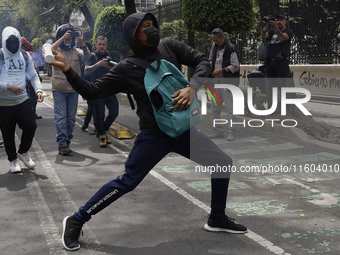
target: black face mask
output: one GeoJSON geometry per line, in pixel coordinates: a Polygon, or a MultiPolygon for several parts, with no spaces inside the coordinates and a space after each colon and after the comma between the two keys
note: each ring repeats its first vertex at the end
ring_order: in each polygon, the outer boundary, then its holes
{"type": "Polygon", "coordinates": [[[14,54],[18,51],[19,45],[19,43],[18,38],[13,38],[15,39],[7,39],[6,42],[6,48],[13,54],[14,54]]]}
{"type": "Polygon", "coordinates": [[[144,32],[146,34],[147,38],[146,43],[153,46],[158,46],[160,39],[159,31],[153,25],[152,27],[146,29],[144,32]]]}

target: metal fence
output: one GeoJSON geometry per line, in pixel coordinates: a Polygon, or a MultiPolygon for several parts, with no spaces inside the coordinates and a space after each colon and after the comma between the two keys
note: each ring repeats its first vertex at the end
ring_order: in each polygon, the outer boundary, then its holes
{"type": "MultiPolygon", "coordinates": [[[[235,35],[230,35],[232,41],[239,49],[241,64],[257,64],[261,62],[256,59],[256,49],[262,42],[260,32],[263,25],[260,17],[265,15],[282,13],[288,17],[287,27],[293,28],[294,36],[292,40],[290,63],[295,65],[304,64],[340,64],[340,0],[321,0],[317,1],[311,0],[264,0],[256,0],[260,10],[256,15],[258,21],[258,25],[254,32],[245,32],[235,35]]],[[[161,30],[162,37],[173,37],[187,43],[188,33],[184,26],[183,22],[179,22],[176,31],[171,31],[161,26],[167,23],[181,20],[182,0],[173,0],[154,7],[148,11],[153,13],[158,19],[161,30]]],[[[212,42],[210,34],[200,33],[195,33],[195,49],[208,55],[212,42]]]]}

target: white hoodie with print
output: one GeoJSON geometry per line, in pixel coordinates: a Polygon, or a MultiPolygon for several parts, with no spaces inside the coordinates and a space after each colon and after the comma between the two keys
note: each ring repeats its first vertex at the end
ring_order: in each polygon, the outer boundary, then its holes
{"type": "Polygon", "coordinates": [[[25,97],[28,98],[26,91],[26,75],[31,82],[34,89],[36,93],[40,91],[42,92],[42,88],[41,83],[34,67],[33,61],[30,55],[26,53],[28,58],[28,66],[26,69],[26,62],[24,57],[21,51],[21,37],[19,31],[13,27],[9,26],[3,30],[2,35],[2,49],[4,58],[4,62],[0,64],[0,106],[2,101],[6,101],[8,106],[8,100],[13,100],[13,105],[16,105],[15,102],[22,102],[25,97]],[[13,35],[18,38],[19,44],[18,50],[14,54],[9,51],[6,47],[6,40],[13,35]],[[21,95],[17,95],[6,89],[8,84],[17,86],[25,90],[21,95]]]}

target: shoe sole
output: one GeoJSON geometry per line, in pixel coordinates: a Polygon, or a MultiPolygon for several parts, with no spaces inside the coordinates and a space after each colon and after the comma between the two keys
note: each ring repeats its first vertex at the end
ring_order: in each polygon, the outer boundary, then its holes
{"type": "Polygon", "coordinates": [[[247,230],[245,231],[234,230],[222,228],[216,227],[210,227],[207,223],[204,225],[204,229],[207,231],[212,232],[224,232],[236,234],[240,234],[247,233],[247,230]]]}
{"type": "Polygon", "coordinates": [[[13,173],[21,173],[21,170],[16,170],[14,171],[10,170],[12,174],[13,173]]]}
{"type": "Polygon", "coordinates": [[[30,166],[24,165],[29,169],[34,170],[35,166],[36,165],[30,166]]]}
{"type": "Polygon", "coordinates": [[[72,152],[61,153],[59,152],[60,155],[66,155],[72,152]]]}
{"type": "Polygon", "coordinates": [[[36,165],[34,164],[33,166],[29,166],[27,165],[22,161],[27,168],[32,170],[33,169],[34,169],[36,165]]]}
{"type": "Polygon", "coordinates": [[[59,154],[64,155],[70,154],[72,151],[71,150],[67,152],[59,152],[59,154]]]}
{"type": "Polygon", "coordinates": [[[30,169],[34,169],[36,165],[34,163],[33,166],[30,166],[24,163],[24,161],[18,157],[18,158],[26,167],[30,169]]]}
{"type": "Polygon", "coordinates": [[[68,250],[72,251],[80,249],[80,245],[76,246],[78,247],[71,248],[67,247],[64,241],[64,238],[66,226],[66,222],[69,217],[72,217],[70,216],[66,216],[63,220],[63,226],[62,241],[63,245],[66,250],[68,250]]]}

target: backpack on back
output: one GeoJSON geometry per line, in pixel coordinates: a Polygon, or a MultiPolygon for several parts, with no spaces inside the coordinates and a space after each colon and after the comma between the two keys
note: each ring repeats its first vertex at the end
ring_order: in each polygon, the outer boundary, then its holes
{"type": "Polygon", "coordinates": [[[175,105],[172,105],[173,98],[170,97],[179,90],[185,88],[189,83],[188,81],[176,66],[166,60],[162,59],[158,61],[155,61],[151,64],[144,60],[131,57],[127,60],[146,70],[144,81],[146,91],[151,103],[156,121],[160,129],[170,137],[177,137],[201,121],[202,117],[200,110],[200,106],[196,97],[194,99],[191,103],[190,107],[181,111],[174,111],[175,105]]]}

